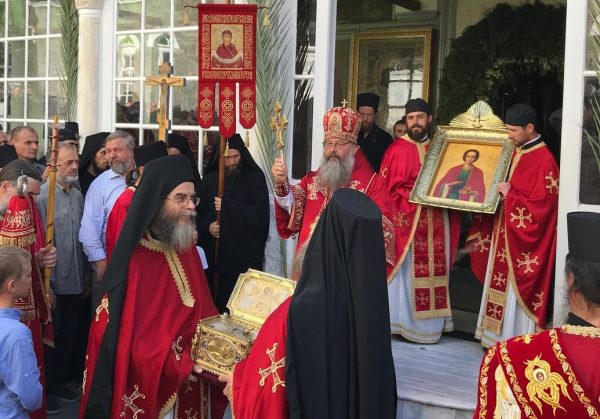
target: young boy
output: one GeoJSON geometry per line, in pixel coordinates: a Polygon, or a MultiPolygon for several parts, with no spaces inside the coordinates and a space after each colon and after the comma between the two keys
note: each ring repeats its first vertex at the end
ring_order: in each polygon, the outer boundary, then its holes
{"type": "Polygon", "coordinates": [[[34,411],[42,407],[42,387],[30,330],[20,321],[21,311],[13,308],[15,299],[27,296],[31,287],[31,261],[29,253],[20,247],[10,246],[0,246],[0,418],[29,419],[29,411],[34,411]]]}

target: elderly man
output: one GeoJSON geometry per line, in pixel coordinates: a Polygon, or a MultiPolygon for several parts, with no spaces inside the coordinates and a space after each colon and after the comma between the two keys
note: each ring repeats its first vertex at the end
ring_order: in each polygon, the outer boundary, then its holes
{"type": "MultiPolygon", "coordinates": [[[[216,314],[194,242],[196,192],[190,162],[184,155],[163,157],[149,162],[145,167],[143,178],[134,196],[103,281],[103,299],[96,311],[90,336],[80,417],[118,418],[123,412],[128,418],[143,410],[146,417],[207,417],[208,384],[191,382],[189,378],[195,366],[190,351],[198,320],[216,314]]],[[[221,417],[225,406],[224,400],[220,399],[221,403],[212,403],[212,417],[221,417]]],[[[213,389],[212,396],[219,392],[213,389]]]]}
{"type": "Polygon", "coordinates": [[[505,119],[509,137],[516,147],[512,160],[508,181],[499,183],[498,190],[503,198],[494,216],[482,215],[473,218],[473,226],[468,244],[472,247],[471,261],[473,272],[485,284],[476,333],[484,347],[490,347],[498,341],[545,328],[549,305],[556,247],[556,229],[558,213],[558,188],[559,170],[554,158],[537,131],[537,113],[531,106],[521,103],[508,108],[505,119]]]}
{"type": "Polygon", "coordinates": [[[488,350],[482,362],[480,371],[478,403],[475,410],[474,418],[523,418],[527,417],[554,418],[578,418],[597,417],[600,410],[600,381],[598,375],[600,363],[600,259],[598,248],[600,244],[600,213],[575,212],[567,214],[569,252],[565,267],[569,312],[565,325],[544,331],[534,335],[528,334],[497,343],[488,350]]]}
{"type": "Polygon", "coordinates": [[[110,165],[110,170],[105,171],[93,181],[86,196],[79,237],[89,261],[94,264],[94,278],[92,278],[92,303],[94,307],[99,301],[98,285],[101,281],[106,267],[106,246],[105,235],[108,216],[115,202],[126,187],[126,178],[134,167],[133,149],[135,145],[135,140],[129,133],[122,131],[115,131],[106,138],[105,145],[106,155],[110,165]]]}
{"type": "MultiPolygon", "coordinates": [[[[51,287],[56,297],[56,303],[53,318],[55,349],[48,358],[47,369],[48,394],[61,400],[72,401],[78,400],[79,396],[67,387],[69,366],[74,353],[78,327],[80,299],[83,291],[83,277],[84,261],[83,250],[78,238],[84,202],[81,192],[75,187],[78,177],[78,164],[79,160],[77,150],[74,146],[66,142],[58,142],[57,171],[55,190],[54,241],[58,254],[56,268],[52,270],[51,287]]],[[[46,224],[48,207],[49,182],[42,185],[38,203],[42,219],[46,224]]]]}
{"type": "Polygon", "coordinates": [[[9,144],[13,144],[19,158],[28,161],[33,164],[40,173],[43,174],[45,170],[45,166],[37,163],[38,153],[39,136],[35,130],[28,126],[18,126],[11,131],[11,136],[9,144]]]}
{"type": "Polygon", "coordinates": [[[376,123],[377,119],[380,99],[378,95],[368,92],[357,94],[357,109],[361,119],[361,125],[358,137],[358,143],[369,161],[375,172],[379,172],[382,159],[387,148],[391,145],[393,140],[389,133],[378,127],[376,123]]]}
{"type": "Polygon", "coordinates": [[[426,207],[409,202],[409,197],[422,166],[424,158],[429,149],[429,130],[432,119],[432,113],[429,104],[422,99],[411,99],[406,103],[407,135],[394,142],[387,150],[382,161],[380,174],[385,180],[393,206],[397,259],[393,278],[388,285],[392,334],[397,334],[410,341],[420,343],[438,343],[443,331],[452,329],[448,282],[453,259],[450,249],[455,249],[459,234],[460,224],[458,218],[449,221],[446,211],[438,208],[426,207]]]}
{"type": "Polygon", "coordinates": [[[275,185],[275,204],[277,228],[280,236],[285,239],[298,234],[297,250],[301,248],[310,237],[316,223],[335,191],[341,188],[352,188],[366,194],[377,203],[383,213],[382,222],[384,233],[387,266],[389,274],[394,263],[394,228],[391,221],[388,195],[382,180],[376,175],[364,154],[357,144],[357,136],[360,126],[360,116],[355,110],[342,107],[335,107],[326,112],[323,120],[324,130],[323,155],[318,170],[310,172],[302,178],[299,184],[290,186],[287,176],[287,167],[282,159],[277,159],[272,167],[275,185]]]}

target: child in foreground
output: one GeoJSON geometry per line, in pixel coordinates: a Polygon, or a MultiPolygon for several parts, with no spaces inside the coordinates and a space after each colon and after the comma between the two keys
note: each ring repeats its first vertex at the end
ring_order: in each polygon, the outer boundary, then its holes
{"type": "Polygon", "coordinates": [[[30,254],[22,248],[13,246],[0,246],[0,418],[29,419],[29,411],[35,411],[41,407],[43,398],[42,387],[30,330],[20,321],[21,311],[14,308],[14,303],[17,298],[25,297],[29,294],[31,286],[31,265],[30,254]]]}

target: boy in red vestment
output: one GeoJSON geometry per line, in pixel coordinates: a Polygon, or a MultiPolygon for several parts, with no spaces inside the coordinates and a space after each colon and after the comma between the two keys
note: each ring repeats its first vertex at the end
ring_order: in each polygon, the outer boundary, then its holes
{"type": "Polygon", "coordinates": [[[494,216],[478,215],[473,217],[473,226],[467,241],[472,249],[471,262],[474,274],[485,284],[476,334],[483,346],[490,347],[500,340],[527,333],[532,333],[545,327],[556,248],[556,230],[558,207],[558,188],[559,170],[554,158],[536,130],[537,114],[531,106],[520,103],[508,109],[505,118],[509,137],[517,148],[514,153],[507,182],[499,183],[498,190],[503,199],[494,216]]]}
{"type": "Polygon", "coordinates": [[[600,255],[598,251],[600,232],[600,213],[575,212],[567,215],[569,247],[565,269],[568,289],[569,313],[566,325],[531,335],[524,335],[498,343],[490,348],[483,359],[480,371],[478,402],[473,417],[482,419],[519,418],[600,418],[600,355],[600,255]]]}
{"type": "MultiPolygon", "coordinates": [[[[195,380],[190,375],[194,368],[191,352],[192,341],[198,320],[217,314],[205,279],[200,260],[193,241],[195,211],[193,202],[196,195],[191,165],[184,155],[161,157],[147,164],[140,184],[134,196],[102,283],[104,295],[92,323],[84,380],[80,417],[93,418],[135,417],[139,414],[154,418],[172,414],[174,418],[208,417],[209,383],[195,380]]],[[[213,390],[211,400],[213,418],[221,418],[226,402],[213,390]]]]}
{"type": "Polygon", "coordinates": [[[396,404],[395,377],[389,334],[389,315],[386,292],[384,262],[384,242],[381,227],[381,212],[375,203],[365,195],[347,188],[336,191],[315,228],[314,239],[310,241],[306,250],[301,276],[293,296],[282,303],[268,318],[261,329],[248,357],[236,364],[232,377],[221,377],[221,381],[230,381],[225,391],[230,397],[233,416],[237,419],[282,419],[286,418],[337,419],[390,419],[395,417],[396,404]]]}
{"type": "MultiPolygon", "coordinates": [[[[350,108],[335,107],[327,111],[323,119],[324,130],[323,153],[320,166],[317,171],[312,171],[305,175],[298,184],[290,186],[287,175],[288,171],[283,159],[276,159],[272,167],[275,185],[275,215],[278,233],[284,240],[298,234],[297,252],[309,238],[320,216],[328,204],[334,192],[340,188],[352,188],[364,193],[376,202],[383,214],[382,223],[384,234],[387,273],[390,273],[395,262],[394,229],[391,219],[391,209],[387,191],[382,180],[374,171],[357,142],[361,119],[359,114],[350,108]]],[[[293,272],[292,277],[297,277],[293,272]]]]}

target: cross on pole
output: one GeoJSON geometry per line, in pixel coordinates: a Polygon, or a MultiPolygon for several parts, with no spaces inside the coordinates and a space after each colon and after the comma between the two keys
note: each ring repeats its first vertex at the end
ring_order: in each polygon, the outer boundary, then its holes
{"type": "Polygon", "coordinates": [[[171,122],[168,118],[169,96],[169,87],[181,87],[185,86],[185,78],[177,77],[171,77],[174,68],[168,62],[163,62],[159,68],[159,76],[147,76],[145,80],[145,85],[160,86],[159,105],[159,111],[157,115],[157,121],[159,125],[159,130],[158,139],[161,141],[166,141],[167,131],[170,127],[171,122]]]}
{"type": "Polygon", "coordinates": [[[284,132],[288,125],[288,121],[286,115],[281,115],[282,108],[281,103],[277,102],[274,106],[274,115],[271,119],[271,128],[276,134],[276,146],[280,152],[281,159],[283,155],[284,142],[283,140],[284,132]]]}

